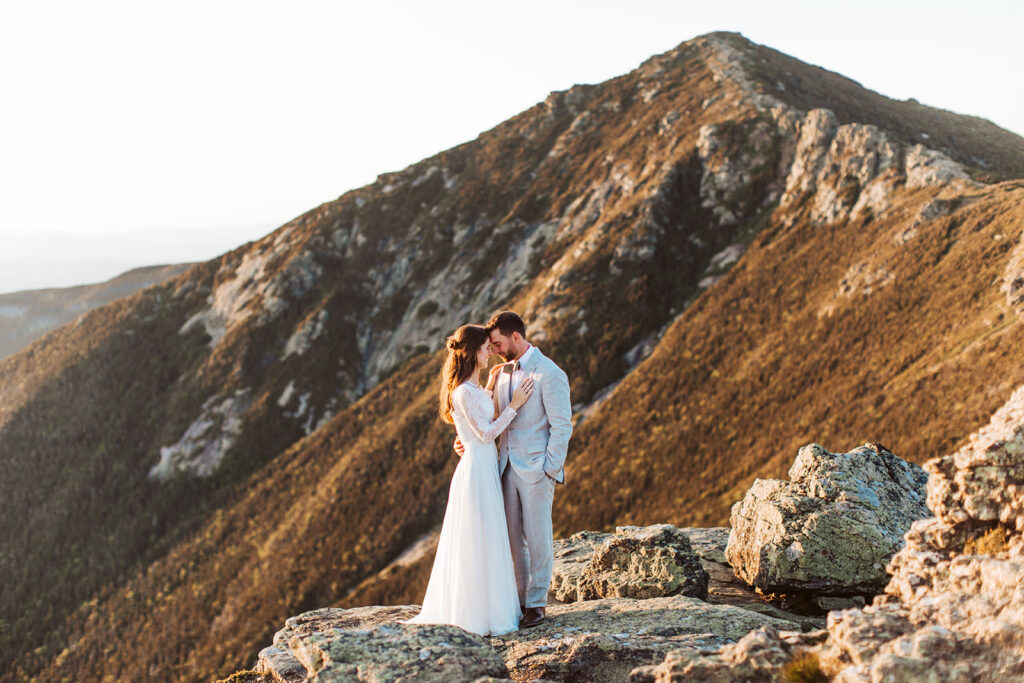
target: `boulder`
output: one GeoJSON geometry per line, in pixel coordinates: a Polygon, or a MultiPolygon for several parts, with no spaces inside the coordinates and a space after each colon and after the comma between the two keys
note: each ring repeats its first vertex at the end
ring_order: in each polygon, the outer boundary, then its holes
{"type": "Polygon", "coordinates": [[[457,627],[441,625],[404,625],[395,622],[419,613],[416,606],[372,607],[354,609],[326,608],[292,617],[274,637],[274,645],[261,651],[256,672],[281,683],[304,681],[332,682],[470,681],[488,677],[507,679],[508,673],[501,658],[487,640],[457,627]]]}
{"type": "Polygon", "coordinates": [[[885,593],[867,607],[830,613],[828,620],[829,641],[821,654],[822,667],[838,681],[872,680],[927,681],[944,680],[1003,681],[1024,680],[1024,443],[1024,385],[958,453],[926,462],[925,467],[931,474],[927,487],[928,503],[936,517],[916,521],[906,536],[906,545],[889,563],[892,576],[885,593]]]}
{"type": "Polygon", "coordinates": [[[684,531],[666,523],[644,527],[620,527],[612,534],[581,532],[555,542],[555,560],[551,589],[554,599],[563,602],[609,598],[633,598],[642,599],[678,595],[706,598],[708,591],[708,576],[684,531]]]}
{"type": "Polygon", "coordinates": [[[733,506],[726,557],[738,577],[765,592],[810,592],[827,595],[875,594],[882,590],[887,583],[886,564],[904,544],[903,536],[914,521],[929,516],[925,501],[926,472],[920,467],[899,458],[879,444],[867,444],[847,453],[832,453],[816,443],[802,448],[789,472],[790,481],[756,480],[742,501],[733,506]]]}
{"type": "Polygon", "coordinates": [[[504,659],[512,679],[533,680],[539,678],[568,681],[624,681],[634,667],[660,663],[672,650],[681,650],[696,655],[713,652],[740,639],[752,630],[768,627],[783,630],[799,630],[799,624],[733,606],[708,604],[700,599],[678,596],[640,600],[623,598],[580,601],[562,605],[548,605],[546,620],[540,625],[489,639],[504,659]]]}
{"type": "Polygon", "coordinates": [[[711,527],[707,528],[695,527],[680,528],[687,537],[694,552],[702,561],[723,564],[728,564],[725,555],[725,550],[727,546],[730,529],[729,527],[711,527]]]}

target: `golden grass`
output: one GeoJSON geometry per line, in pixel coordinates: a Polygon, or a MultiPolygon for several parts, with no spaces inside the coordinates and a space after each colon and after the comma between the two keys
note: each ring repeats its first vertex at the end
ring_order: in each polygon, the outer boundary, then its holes
{"type": "Polygon", "coordinates": [[[984,533],[978,537],[969,539],[964,543],[963,554],[970,555],[987,555],[995,557],[1003,556],[1009,551],[1007,529],[1001,525],[997,525],[984,533]]]}
{"type": "Polygon", "coordinates": [[[813,652],[806,652],[797,656],[784,666],[781,674],[782,680],[788,683],[826,683],[830,680],[821,669],[818,655],[813,652]]]}

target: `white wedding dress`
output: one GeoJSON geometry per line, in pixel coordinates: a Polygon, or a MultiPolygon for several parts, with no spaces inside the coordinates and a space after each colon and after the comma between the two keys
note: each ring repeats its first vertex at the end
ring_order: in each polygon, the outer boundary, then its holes
{"type": "Polygon", "coordinates": [[[515,417],[516,411],[509,406],[498,418],[493,418],[494,406],[490,392],[475,383],[465,382],[452,391],[454,424],[465,451],[453,474],[447,505],[434,561],[420,614],[402,623],[421,624],[451,624],[481,635],[497,635],[517,629],[521,613],[507,529],[497,455],[494,440],[515,417]]]}

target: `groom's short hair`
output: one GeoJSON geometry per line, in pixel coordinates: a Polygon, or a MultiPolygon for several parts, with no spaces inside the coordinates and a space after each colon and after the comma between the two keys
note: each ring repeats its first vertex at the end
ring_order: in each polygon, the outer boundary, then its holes
{"type": "Polygon", "coordinates": [[[518,314],[511,311],[503,311],[494,315],[486,325],[486,330],[489,335],[493,329],[498,329],[503,336],[508,337],[514,332],[518,332],[520,336],[525,338],[525,324],[518,314]]]}

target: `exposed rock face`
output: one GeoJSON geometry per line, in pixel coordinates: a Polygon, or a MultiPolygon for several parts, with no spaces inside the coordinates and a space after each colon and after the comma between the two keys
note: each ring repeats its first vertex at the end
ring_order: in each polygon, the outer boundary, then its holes
{"type": "Polygon", "coordinates": [[[925,502],[926,473],[918,466],[900,459],[880,445],[868,444],[847,453],[831,453],[816,443],[802,448],[789,472],[790,481],[756,480],[742,501],[733,506],[731,517],[732,530],[725,555],[739,577],[765,591],[812,591],[829,594],[877,593],[888,579],[884,569],[891,557],[903,546],[903,536],[913,521],[929,515],[925,502]]]}
{"type": "Polygon", "coordinates": [[[251,405],[250,391],[241,389],[228,396],[214,396],[204,402],[201,413],[176,444],[160,448],[160,461],[150,468],[148,477],[165,480],[180,472],[184,472],[198,476],[208,476],[215,471],[224,455],[235,442],[242,429],[244,415],[251,405]]]}
{"type": "Polygon", "coordinates": [[[672,525],[662,524],[646,527],[619,527],[614,534],[601,534],[593,532],[580,532],[568,538],[556,541],[556,557],[551,590],[555,599],[563,602],[624,597],[641,599],[677,595],[706,598],[708,590],[708,577],[686,534],[672,525]]]}
{"type": "Polygon", "coordinates": [[[932,475],[928,483],[928,503],[936,517],[916,521],[906,536],[907,546],[892,558],[890,569],[893,575],[884,595],[866,608],[830,613],[828,629],[831,638],[822,655],[822,663],[837,681],[888,680],[914,681],[947,680],[1004,681],[1024,678],[1024,471],[1024,387],[1020,387],[993,417],[990,424],[972,436],[968,445],[954,455],[928,461],[925,466],[932,475]]]}
{"type": "Polygon", "coordinates": [[[697,144],[697,150],[704,168],[700,186],[701,204],[715,215],[719,225],[734,225],[757,207],[749,205],[752,198],[757,198],[759,193],[753,189],[756,184],[774,176],[776,151],[780,143],[777,131],[767,121],[759,121],[754,125],[743,128],[730,124],[707,124],[700,129],[697,144]]]}
{"type": "Polygon", "coordinates": [[[946,182],[955,179],[969,179],[963,167],[941,152],[917,144],[910,148],[907,153],[905,163],[905,170],[908,187],[918,187],[946,182]]]}
{"type": "Polygon", "coordinates": [[[904,181],[907,187],[938,185],[958,179],[968,181],[968,177],[962,166],[940,152],[916,145],[905,149],[890,140],[886,132],[874,125],[855,123],[839,125],[834,114],[825,108],[808,111],[801,125],[794,159],[790,169],[781,203],[791,206],[806,198],[810,199],[810,216],[813,221],[824,223],[838,221],[848,217],[858,217],[868,211],[878,216],[890,208],[889,196],[898,182],[904,181]]]}

